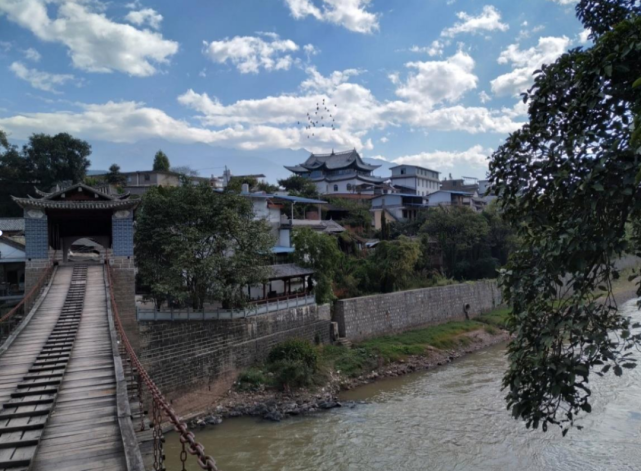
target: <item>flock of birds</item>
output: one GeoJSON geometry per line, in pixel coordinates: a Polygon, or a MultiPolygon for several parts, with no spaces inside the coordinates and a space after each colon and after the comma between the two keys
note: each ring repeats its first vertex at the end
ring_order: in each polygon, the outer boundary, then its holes
{"type": "MultiPolygon", "coordinates": [[[[335,118],[335,113],[338,105],[336,105],[326,104],[325,99],[321,100],[323,101],[316,104],[316,109],[310,113],[308,111],[304,124],[308,139],[315,136],[316,130],[322,128],[330,128],[334,131],[336,129],[335,118]]],[[[301,125],[300,120],[297,125],[301,125]]]]}

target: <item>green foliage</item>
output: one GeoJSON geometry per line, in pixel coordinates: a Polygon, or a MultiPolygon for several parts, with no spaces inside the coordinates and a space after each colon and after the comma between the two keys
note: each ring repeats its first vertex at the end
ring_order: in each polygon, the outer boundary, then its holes
{"type": "Polygon", "coordinates": [[[112,164],[109,169],[109,173],[107,174],[105,178],[108,183],[115,185],[122,185],[126,182],[126,178],[120,171],[120,166],[116,164],[112,164]]]}
{"type": "Polygon", "coordinates": [[[315,371],[318,367],[318,357],[316,349],[310,342],[300,339],[291,339],[280,343],[273,347],[269,352],[267,362],[270,363],[274,363],[285,360],[290,361],[299,361],[303,363],[313,371],[315,371]]]}
{"type": "Polygon", "coordinates": [[[484,273],[482,268],[477,270],[475,265],[479,259],[488,257],[490,253],[487,244],[487,239],[489,232],[489,226],[485,217],[466,207],[455,207],[443,208],[439,207],[430,209],[421,231],[426,234],[436,242],[443,256],[444,270],[446,275],[460,280],[465,279],[472,279],[475,271],[493,277],[495,273],[484,273]]]}
{"type": "Polygon", "coordinates": [[[386,214],[386,210],[382,210],[381,213],[381,228],[380,232],[381,232],[380,238],[383,242],[384,241],[390,240],[391,236],[391,232],[390,225],[387,220],[386,214]]]}
{"type": "Polygon", "coordinates": [[[87,176],[86,178],[85,176],[83,183],[86,185],[93,187],[99,186],[102,182],[102,180],[96,177],[91,176],[87,176]]]}
{"type": "Polygon", "coordinates": [[[318,356],[316,348],[308,341],[296,339],[291,339],[276,345],[270,352],[267,360],[268,368],[274,375],[275,380],[287,390],[293,387],[301,387],[310,385],[313,381],[314,375],[318,369],[318,356]]]}
{"type": "Polygon", "coordinates": [[[170,162],[168,156],[160,149],[155,155],[153,165],[153,171],[170,171],[170,162]]]}
{"type": "Polygon", "coordinates": [[[267,378],[263,372],[263,371],[257,368],[249,368],[240,373],[237,379],[237,389],[241,391],[258,391],[262,389],[267,382],[267,378]]]}
{"type": "Polygon", "coordinates": [[[142,282],[149,287],[151,296],[158,305],[167,301],[190,304],[195,309],[201,309],[204,303],[216,300],[222,302],[224,308],[241,307],[247,303],[247,286],[263,283],[267,276],[266,262],[273,242],[268,225],[263,220],[254,220],[253,209],[250,201],[236,194],[215,192],[206,184],[196,185],[185,184],[173,188],[153,187],[144,195],[138,215],[135,238],[138,266],[142,282]]]}
{"type": "Polygon", "coordinates": [[[287,391],[293,388],[305,387],[312,384],[314,379],[314,372],[303,361],[289,360],[280,360],[269,365],[269,370],[273,373],[275,382],[281,386],[283,390],[287,391]]]}
{"type": "Polygon", "coordinates": [[[406,289],[414,275],[416,265],[421,255],[420,244],[416,241],[411,240],[405,236],[401,236],[395,241],[381,241],[378,245],[373,255],[371,256],[372,268],[374,272],[373,278],[380,282],[380,292],[389,292],[406,289]]]}
{"type": "Polygon", "coordinates": [[[348,210],[348,216],[341,221],[343,225],[347,225],[354,228],[359,228],[366,231],[370,231],[372,224],[372,216],[370,212],[370,205],[356,200],[334,197],[330,197],[326,199],[332,206],[343,209],[348,210]]]}
{"type": "Polygon", "coordinates": [[[336,275],[337,270],[343,256],[338,247],[337,242],[332,236],[322,233],[318,233],[309,228],[304,227],[294,231],[292,237],[293,246],[295,247],[294,258],[299,265],[314,269],[313,279],[315,280],[315,293],[316,299],[319,304],[323,304],[332,301],[334,298],[332,283],[336,275]]]}
{"type": "Polygon", "coordinates": [[[193,169],[189,166],[185,165],[182,166],[170,167],[170,171],[183,175],[190,177],[195,176],[199,176],[199,171],[195,169],[193,169]]]}
{"type": "Polygon", "coordinates": [[[316,186],[312,181],[304,177],[297,175],[293,175],[285,179],[278,180],[278,185],[284,188],[290,195],[304,197],[313,199],[317,199],[319,196],[316,186]]]}
{"type": "Polygon", "coordinates": [[[592,33],[594,47],[573,49],[537,73],[534,86],[523,96],[528,105],[529,123],[511,135],[493,156],[490,165],[490,180],[504,217],[510,222],[521,242],[502,275],[504,298],[512,307],[509,324],[515,336],[508,349],[509,368],[504,377],[508,405],[515,418],[522,418],[528,427],[547,429],[551,423],[562,427],[565,434],[579,413],[591,411],[590,373],[603,374],[612,368],[616,375],[636,364],[630,353],[641,341],[639,335],[631,333],[630,319],[620,316],[612,297],[612,281],[618,277],[613,261],[626,251],[639,253],[641,238],[638,230],[626,239],[625,222],[639,220],[641,213],[641,156],[633,141],[634,123],[641,109],[641,87],[634,87],[634,81],[641,76],[641,20],[639,2],[582,0],[577,7],[578,16],[592,33]]]}
{"type": "Polygon", "coordinates": [[[0,144],[3,150],[0,156],[0,180],[27,182],[40,185],[46,192],[55,184],[62,181],[80,182],[84,180],[90,162],[87,158],[91,153],[91,146],[85,141],[77,139],[66,133],[62,133],[52,136],[41,134],[33,134],[26,145],[19,151],[17,147],[9,144],[5,134],[1,133],[0,144]]]}
{"type": "Polygon", "coordinates": [[[257,178],[249,176],[232,176],[229,181],[225,189],[227,191],[238,193],[242,191],[243,184],[247,184],[250,190],[254,189],[258,184],[257,178]]]}

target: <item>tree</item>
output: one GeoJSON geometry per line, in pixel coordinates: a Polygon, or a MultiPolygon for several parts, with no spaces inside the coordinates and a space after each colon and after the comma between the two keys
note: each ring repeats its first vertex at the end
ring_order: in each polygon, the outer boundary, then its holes
{"type": "Polygon", "coordinates": [[[168,156],[160,149],[155,155],[153,165],[153,171],[170,171],[170,162],[168,156]]]}
{"type": "Polygon", "coordinates": [[[374,253],[371,258],[376,275],[375,279],[379,280],[381,292],[389,292],[406,289],[412,279],[415,275],[415,267],[421,255],[421,251],[419,243],[401,235],[396,241],[389,241],[383,240],[378,244],[374,253]]]}
{"type": "Polygon", "coordinates": [[[488,256],[487,237],[489,228],[485,218],[467,207],[429,208],[426,221],[420,230],[436,241],[443,255],[444,267],[445,274],[449,277],[454,277],[458,279],[469,279],[474,278],[475,268],[474,264],[480,259],[488,256]]]}
{"type": "Polygon", "coordinates": [[[266,281],[268,270],[266,266],[273,242],[268,225],[263,220],[254,220],[252,204],[248,199],[232,193],[216,193],[207,184],[195,185],[185,183],[179,187],[151,187],[144,196],[138,216],[135,237],[138,266],[141,280],[150,290],[150,296],[158,305],[166,301],[189,303],[193,308],[202,309],[205,302],[220,301],[224,308],[240,308],[247,303],[247,287],[261,284],[266,281]]]}
{"type": "Polygon", "coordinates": [[[316,301],[320,304],[331,302],[334,298],[332,284],[342,257],[342,254],[338,248],[336,240],[332,236],[322,233],[316,232],[309,228],[305,227],[294,231],[292,239],[295,248],[294,257],[296,262],[302,266],[311,268],[316,271],[312,276],[316,283],[315,288],[316,301]]]}
{"type": "Polygon", "coordinates": [[[170,171],[184,175],[189,176],[199,176],[199,171],[191,168],[190,166],[180,166],[172,167],[171,166],[170,171]]]}
{"type": "Polygon", "coordinates": [[[115,185],[122,185],[126,182],[126,178],[120,171],[120,166],[116,164],[112,164],[109,169],[109,173],[107,174],[105,178],[108,183],[115,185]]]}
{"type": "Polygon", "coordinates": [[[612,293],[612,281],[620,275],[613,262],[625,252],[639,252],[641,238],[638,221],[641,214],[641,141],[637,140],[641,107],[641,7],[638,1],[607,1],[581,0],[576,8],[577,14],[594,41],[594,47],[573,49],[536,73],[534,85],[523,97],[528,106],[529,122],[510,136],[494,154],[490,164],[490,181],[502,212],[521,241],[502,275],[504,298],[512,307],[510,325],[515,336],[508,348],[509,367],[503,381],[507,394],[506,400],[515,418],[522,418],[527,426],[547,428],[552,424],[560,426],[565,435],[580,412],[591,412],[590,374],[602,375],[611,370],[617,375],[636,364],[629,351],[641,342],[640,336],[631,332],[631,320],[619,313],[612,293]],[[626,237],[626,222],[636,226],[632,237],[626,237]]]}
{"type": "Polygon", "coordinates": [[[29,142],[22,149],[22,158],[26,160],[20,167],[27,171],[22,176],[30,181],[38,184],[46,191],[58,182],[67,181],[74,183],[83,181],[90,163],[87,157],[91,154],[91,146],[85,141],[77,139],[66,133],[61,133],[54,136],[43,134],[34,134],[29,138],[29,142]]]}
{"type": "Polygon", "coordinates": [[[310,179],[297,175],[293,175],[285,179],[278,180],[278,184],[286,190],[290,195],[303,197],[313,199],[319,199],[319,194],[316,186],[310,179]]]}
{"type": "Polygon", "coordinates": [[[384,209],[381,212],[381,240],[389,240],[391,237],[390,230],[390,226],[388,222],[387,223],[386,212],[384,209]]]}
{"type": "Polygon", "coordinates": [[[225,189],[225,190],[230,191],[237,193],[242,192],[242,187],[245,183],[248,187],[250,191],[257,186],[258,182],[257,177],[247,176],[232,176],[229,181],[225,189]]]}

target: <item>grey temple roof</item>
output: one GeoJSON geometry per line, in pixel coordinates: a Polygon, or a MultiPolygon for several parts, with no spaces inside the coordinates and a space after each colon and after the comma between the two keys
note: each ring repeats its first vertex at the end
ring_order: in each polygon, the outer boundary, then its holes
{"type": "Polygon", "coordinates": [[[24,232],[25,226],[24,218],[20,217],[21,218],[0,218],[0,229],[4,232],[24,232]]]}
{"type": "Polygon", "coordinates": [[[306,172],[319,169],[333,170],[345,168],[349,167],[353,165],[361,170],[372,171],[380,167],[380,165],[371,165],[364,162],[356,150],[326,154],[311,154],[307,160],[302,164],[294,166],[284,166],[289,170],[296,173],[306,172]]]}
{"type": "Polygon", "coordinates": [[[296,264],[281,264],[279,265],[272,265],[269,267],[271,270],[271,274],[268,278],[271,280],[277,279],[294,277],[310,275],[314,273],[314,270],[312,269],[302,267],[296,264]]]}
{"type": "Polygon", "coordinates": [[[64,209],[78,209],[85,210],[108,209],[133,209],[139,205],[140,200],[128,199],[129,194],[121,195],[110,195],[90,186],[80,183],[73,185],[52,193],[45,193],[38,190],[38,194],[43,195],[42,199],[12,197],[13,201],[23,208],[64,209]]]}

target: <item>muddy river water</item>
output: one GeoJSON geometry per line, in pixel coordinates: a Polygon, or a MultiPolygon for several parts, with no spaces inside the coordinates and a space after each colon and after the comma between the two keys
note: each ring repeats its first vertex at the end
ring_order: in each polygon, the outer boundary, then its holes
{"type": "MultiPolygon", "coordinates": [[[[309,417],[288,419],[279,423],[262,422],[251,418],[230,419],[218,426],[197,431],[197,438],[216,459],[222,471],[315,470],[505,470],[606,471],[641,470],[641,368],[625,370],[623,376],[590,377],[594,396],[593,412],[580,420],[583,430],[571,430],[565,438],[554,428],[547,432],[527,430],[523,424],[512,419],[505,407],[504,395],[500,390],[502,375],[506,368],[503,344],[470,355],[438,369],[377,382],[343,394],[341,399],[368,402],[353,408],[341,408],[309,417]]],[[[167,436],[167,469],[180,469],[176,459],[179,453],[176,436],[167,436]]],[[[636,310],[635,300],[624,306],[625,312],[641,321],[641,313],[636,310]]]]}

